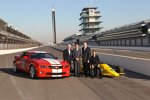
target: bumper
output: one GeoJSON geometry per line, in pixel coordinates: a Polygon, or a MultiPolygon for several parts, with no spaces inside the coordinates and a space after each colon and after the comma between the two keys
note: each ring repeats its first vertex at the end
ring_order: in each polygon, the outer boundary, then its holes
{"type": "Polygon", "coordinates": [[[70,70],[54,69],[50,70],[38,70],[36,74],[38,75],[36,76],[40,78],[45,77],[69,77],[70,75],[70,70]]]}

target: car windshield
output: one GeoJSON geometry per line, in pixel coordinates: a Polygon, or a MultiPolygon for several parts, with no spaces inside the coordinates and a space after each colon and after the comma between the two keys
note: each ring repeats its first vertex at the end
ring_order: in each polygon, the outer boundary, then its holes
{"type": "Polygon", "coordinates": [[[32,53],[31,55],[31,59],[42,58],[48,58],[55,59],[57,58],[53,55],[49,53],[32,53]]]}

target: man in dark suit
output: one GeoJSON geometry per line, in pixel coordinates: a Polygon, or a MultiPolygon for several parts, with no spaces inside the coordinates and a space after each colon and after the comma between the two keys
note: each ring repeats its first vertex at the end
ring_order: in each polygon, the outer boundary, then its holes
{"type": "Polygon", "coordinates": [[[83,43],[82,54],[82,58],[83,66],[84,74],[87,78],[90,74],[89,61],[90,61],[91,53],[91,49],[88,47],[86,42],[83,43]]]}
{"type": "Polygon", "coordinates": [[[75,71],[75,76],[78,77],[76,76],[80,77],[80,61],[82,56],[82,52],[79,48],[79,46],[76,42],[75,47],[75,49],[73,51],[73,58],[75,71]]]}
{"type": "Polygon", "coordinates": [[[72,65],[73,57],[73,53],[71,49],[71,45],[69,43],[67,46],[67,50],[66,48],[63,52],[63,57],[64,61],[67,61],[70,65],[70,70],[73,71],[73,65],[72,67],[73,63],[72,65]]]}

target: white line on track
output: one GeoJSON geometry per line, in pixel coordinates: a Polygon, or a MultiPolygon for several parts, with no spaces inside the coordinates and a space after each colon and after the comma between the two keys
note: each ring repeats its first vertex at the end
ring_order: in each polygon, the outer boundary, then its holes
{"type": "Polygon", "coordinates": [[[21,100],[26,100],[24,94],[23,93],[18,87],[16,83],[16,82],[12,76],[10,76],[10,78],[14,86],[21,98],[21,100]]]}
{"type": "MultiPolygon", "coordinates": [[[[17,84],[13,76],[9,75],[12,82],[14,86],[14,87],[18,93],[21,99],[22,100],[27,100],[24,95],[22,91],[21,91],[17,85],[17,84]]],[[[9,68],[11,67],[8,67],[8,65],[7,63],[7,68],[9,68]]],[[[8,58],[7,57],[7,61],[8,63],[8,58]]]]}
{"type": "Polygon", "coordinates": [[[128,58],[136,60],[143,60],[150,61],[150,59],[141,58],[135,57],[125,56],[121,55],[117,55],[113,54],[103,53],[97,52],[97,54],[107,55],[112,56],[121,57],[128,58]]]}

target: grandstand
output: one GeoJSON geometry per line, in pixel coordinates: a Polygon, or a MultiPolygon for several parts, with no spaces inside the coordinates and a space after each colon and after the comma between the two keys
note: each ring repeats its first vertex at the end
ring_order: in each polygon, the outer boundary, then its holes
{"type": "Polygon", "coordinates": [[[11,49],[22,48],[35,46],[40,45],[42,44],[34,40],[30,37],[19,31],[18,29],[14,28],[2,19],[0,19],[0,49],[11,49]]]}
{"type": "Polygon", "coordinates": [[[89,43],[91,45],[108,46],[150,46],[150,20],[146,20],[142,21],[134,23],[128,25],[120,26],[122,27],[117,27],[113,29],[102,32],[95,34],[79,36],[70,36],[64,39],[64,44],[66,43],[70,43],[77,42],[81,43],[85,41],[89,43]]]}
{"type": "Polygon", "coordinates": [[[142,21],[135,23],[127,25],[126,25],[119,27],[109,30],[108,30],[104,32],[99,33],[101,34],[97,34],[96,39],[97,37],[97,42],[99,45],[106,46],[149,46],[150,44],[150,39],[149,30],[148,32],[150,25],[150,20],[144,20],[146,21],[142,21]]]}

